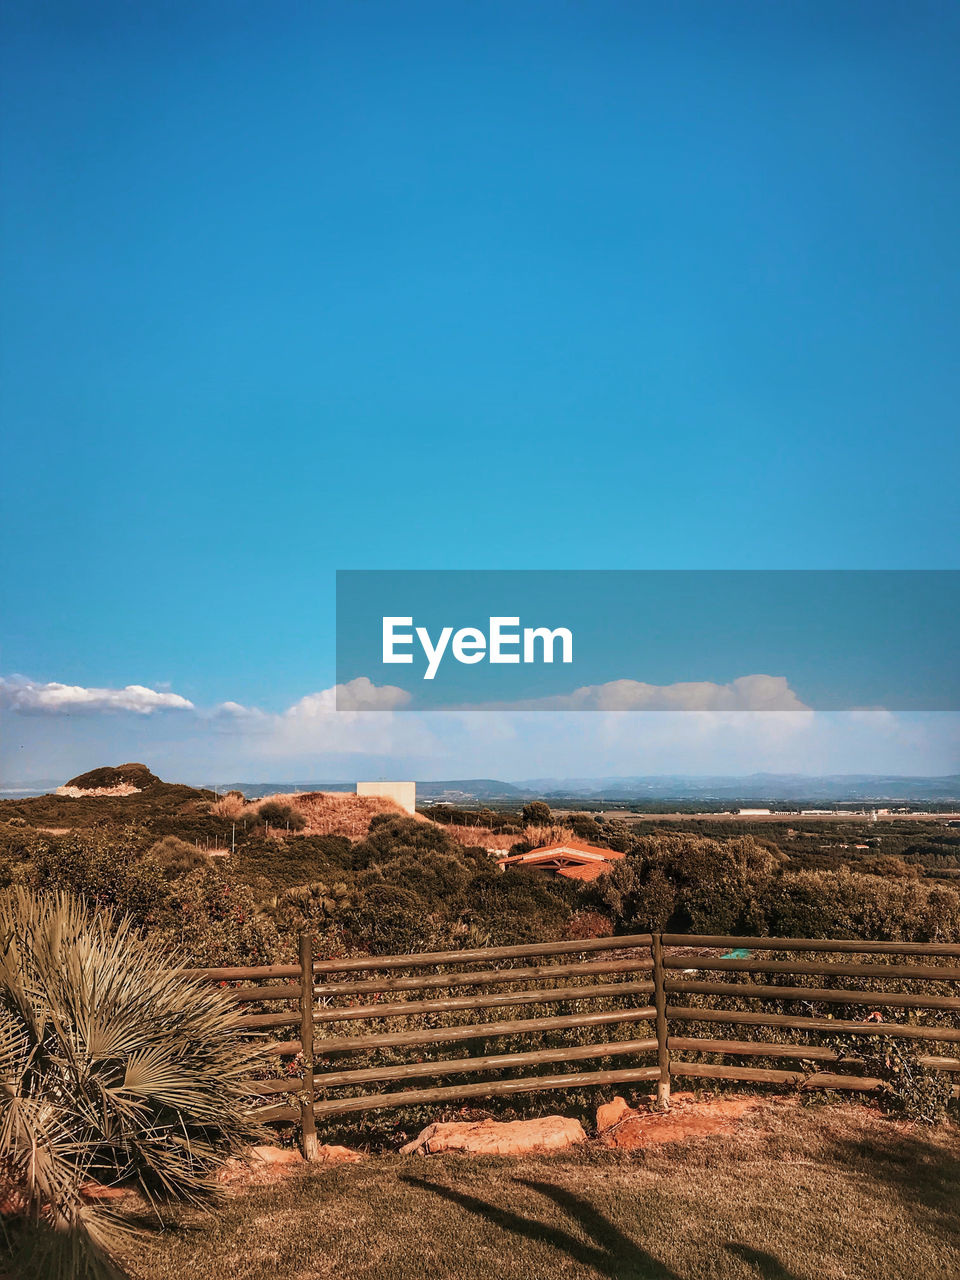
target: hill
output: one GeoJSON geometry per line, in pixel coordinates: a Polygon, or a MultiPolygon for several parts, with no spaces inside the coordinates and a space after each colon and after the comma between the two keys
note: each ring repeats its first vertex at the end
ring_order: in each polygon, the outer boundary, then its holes
{"type": "Polygon", "coordinates": [[[72,778],[65,784],[66,788],[82,791],[110,790],[120,787],[132,787],[139,791],[160,783],[161,779],[150,771],[146,765],[135,761],[118,766],[102,766],[72,778]]]}

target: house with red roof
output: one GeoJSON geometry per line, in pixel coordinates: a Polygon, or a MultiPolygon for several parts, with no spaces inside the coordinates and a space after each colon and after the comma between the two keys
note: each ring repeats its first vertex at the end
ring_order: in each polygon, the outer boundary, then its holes
{"type": "Polygon", "coordinates": [[[501,869],[511,866],[522,866],[583,881],[592,881],[610,869],[613,862],[623,858],[624,854],[610,849],[602,848],[571,839],[566,841],[535,849],[528,852],[502,858],[498,861],[501,869]]]}

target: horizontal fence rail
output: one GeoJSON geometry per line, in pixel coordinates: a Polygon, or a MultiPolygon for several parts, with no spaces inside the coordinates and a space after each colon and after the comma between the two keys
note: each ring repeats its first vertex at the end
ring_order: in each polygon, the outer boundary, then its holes
{"type": "Polygon", "coordinates": [[[921,1044],[915,1062],[929,1070],[960,1073],[960,944],[646,933],[628,936],[415,954],[314,959],[310,936],[301,937],[299,964],[188,970],[194,978],[229,984],[228,995],[239,1006],[257,1006],[262,1012],[238,1013],[236,1026],[254,1035],[296,1027],[297,1039],[266,1041],[263,1050],[276,1060],[293,1057],[289,1073],[246,1082],[251,1098],[288,1097],[254,1111],[263,1122],[301,1122],[305,1155],[317,1155],[317,1117],[551,1090],[588,1088],[625,1083],[655,1083],[658,1100],[667,1105],[674,1077],[878,1093],[888,1084],[857,1069],[857,1048],[880,1036],[921,1044]],[[627,1059],[608,1068],[539,1075],[537,1068],[599,1059],[627,1059]],[[488,1075],[498,1078],[383,1091],[382,1086],[455,1076],[488,1075]],[[485,1018],[486,1010],[517,1009],[523,1016],[485,1018]]]}
{"type": "MultiPolygon", "coordinates": [[[[314,1115],[321,1115],[453,1101],[474,1097],[500,1097],[521,1093],[656,1080],[659,1073],[658,1067],[588,1072],[576,1072],[555,1076],[539,1076],[488,1083],[471,1083],[449,1088],[435,1088],[420,1090],[404,1090],[390,1093],[361,1096],[353,1099],[319,1101],[314,1104],[314,1115]]],[[[294,1120],[298,1114],[293,1108],[278,1108],[274,1111],[265,1108],[260,1114],[264,1122],[294,1120]]]]}

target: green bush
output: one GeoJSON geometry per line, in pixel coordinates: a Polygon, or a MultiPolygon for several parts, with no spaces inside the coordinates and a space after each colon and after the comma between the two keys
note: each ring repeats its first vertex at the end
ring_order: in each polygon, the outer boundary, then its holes
{"type": "Polygon", "coordinates": [[[162,909],[157,914],[154,927],[158,938],[166,947],[179,953],[189,965],[200,967],[217,967],[235,965],[254,966],[275,963],[281,958],[289,960],[289,952],[284,956],[275,922],[260,907],[248,886],[229,882],[218,868],[206,867],[190,872],[172,883],[162,909]]]}
{"type": "Polygon", "coordinates": [[[375,882],[358,894],[349,907],[339,913],[339,919],[351,943],[379,955],[423,951],[431,947],[434,936],[426,903],[409,890],[384,882],[375,882]]]}
{"type": "Polygon", "coordinates": [[[853,1060],[865,1076],[883,1080],[884,1087],[878,1096],[881,1108],[887,1113],[909,1120],[929,1124],[938,1124],[946,1117],[952,1094],[952,1078],[948,1073],[936,1071],[924,1066],[916,1049],[909,1044],[890,1036],[872,1038],[868,1047],[854,1037],[842,1036],[834,1039],[830,1044],[841,1058],[853,1060]]]}
{"type": "Polygon", "coordinates": [[[631,854],[616,863],[586,894],[613,913],[621,932],[634,932],[668,927],[685,932],[714,933],[759,932],[764,925],[760,894],[783,860],[751,836],[745,836],[723,841],[686,834],[661,834],[635,838],[631,854]]]}
{"type": "Polygon", "coordinates": [[[552,814],[548,805],[541,801],[533,801],[524,805],[522,809],[522,821],[524,826],[545,826],[552,823],[552,814]]]}
{"type": "Polygon", "coordinates": [[[359,868],[382,864],[404,854],[418,854],[430,852],[447,853],[462,857],[464,850],[443,828],[431,823],[425,823],[409,817],[400,817],[389,814],[377,814],[371,821],[367,836],[354,846],[354,865],[359,868]]]}
{"type": "Polygon", "coordinates": [[[278,801],[268,801],[259,807],[257,814],[258,820],[268,826],[296,831],[302,830],[306,824],[303,814],[292,806],[278,801]]]}
{"type": "MultiPolygon", "coordinates": [[[[632,852],[592,885],[584,889],[584,905],[610,912],[620,933],[667,929],[690,933],[925,941],[960,941],[960,893],[951,887],[917,878],[895,858],[882,860],[895,864],[880,876],[845,867],[793,870],[784,856],[767,843],[749,835],[723,840],[683,833],[634,837],[632,852]]],[[[875,870],[876,857],[865,863],[875,870]]]]}
{"type": "Polygon", "coordinates": [[[241,841],[228,861],[226,870],[232,878],[250,884],[263,880],[277,895],[287,888],[350,871],[354,864],[353,845],[346,837],[332,835],[324,836],[297,835],[280,841],[264,837],[261,832],[241,841]]]}
{"type": "Polygon", "coordinates": [[[465,895],[467,904],[460,918],[489,945],[516,945],[562,937],[570,922],[578,891],[575,882],[549,879],[541,874],[522,867],[510,867],[502,872],[487,864],[472,878],[465,895]]]}
{"type": "Polygon", "coordinates": [[[768,921],[771,934],[782,937],[855,938],[879,940],[960,941],[960,893],[951,888],[912,879],[895,879],[861,874],[842,867],[835,871],[788,871],[770,881],[758,894],[759,915],[768,921]]]}
{"type": "Polygon", "coordinates": [[[174,836],[167,836],[153,844],[147,852],[145,862],[152,869],[157,868],[166,880],[172,880],[200,867],[208,867],[212,864],[210,857],[193,845],[174,836]]]}
{"type": "Polygon", "coordinates": [[[130,826],[114,832],[99,830],[74,833],[70,836],[39,843],[35,848],[26,873],[30,884],[41,890],[65,891],[85,899],[91,906],[114,909],[117,913],[129,916],[137,926],[142,927],[155,920],[167,897],[167,881],[160,863],[143,857],[144,834],[140,828],[130,826]]]}

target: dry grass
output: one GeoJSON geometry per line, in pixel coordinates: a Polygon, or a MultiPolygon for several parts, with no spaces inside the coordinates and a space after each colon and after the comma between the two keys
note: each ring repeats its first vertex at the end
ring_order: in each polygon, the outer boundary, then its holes
{"type": "Polygon", "coordinates": [[[574,834],[571,828],[561,824],[547,824],[545,825],[533,825],[524,827],[521,838],[535,848],[543,847],[566,842],[574,839],[574,834]]]}
{"type": "Polygon", "coordinates": [[[486,827],[443,824],[443,828],[457,841],[465,847],[477,846],[491,851],[506,852],[521,838],[517,833],[512,834],[496,832],[486,827]]]}
{"type": "MultiPolygon", "coordinates": [[[[384,813],[408,816],[394,801],[381,797],[359,797],[352,793],[316,792],[312,793],[278,793],[247,802],[237,793],[229,793],[211,805],[211,813],[232,820],[255,820],[262,806],[268,803],[287,804],[298,810],[306,820],[306,826],[296,833],[304,835],[343,835],[353,840],[362,839],[367,833],[371,819],[376,815],[384,813]]],[[[571,839],[573,835],[571,828],[558,824],[525,827],[520,833],[496,832],[484,826],[441,824],[451,837],[465,847],[478,846],[492,852],[505,853],[521,839],[538,848],[571,839]]],[[[280,827],[273,827],[269,834],[282,840],[288,834],[280,827]]],[[[432,821],[417,814],[417,821],[432,821]]]]}
{"type": "Polygon", "coordinates": [[[570,840],[574,837],[571,828],[558,824],[538,825],[524,827],[519,833],[496,832],[487,827],[467,825],[443,824],[445,829],[460,843],[465,846],[479,846],[488,850],[505,853],[518,842],[524,841],[535,847],[541,847],[570,840]]]}
{"type": "Polygon", "coordinates": [[[380,814],[409,815],[393,801],[380,797],[361,797],[351,793],[315,793],[278,794],[261,798],[251,810],[258,813],[260,806],[270,803],[288,804],[302,814],[307,824],[296,834],[307,835],[341,835],[353,840],[361,839],[366,836],[372,818],[380,814]]]}
{"type": "Polygon", "coordinates": [[[932,1131],[895,1124],[860,1106],[785,1107],[772,1104],[747,1119],[735,1132],[637,1153],[621,1153],[592,1146],[552,1156],[517,1160],[455,1156],[374,1158],[358,1165],[316,1170],[272,1188],[258,1188],[232,1199],[219,1218],[181,1211],[168,1231],[139,1242],[126,1259],[136,1280],[179,1280],[216,1275],[217,1280],[424,1280],[877,1280],[960,1277],[960,1141],[954,1128],[932,1131]]]}
{"type": "MultiPolygon", "coordinates": [[[[395,802],[379,797],[359,797],[352,793],[278,793],[262,797],[248,803],[237,794],[231,793],[221,798],[211,806],[211,811],[216,815],[234,820],[241,818],[255,822],[262,807],[268,804],[278,803],[292,807],[302,814],[307,824],[295,833],[301,835],[340,835],[356,840],[366,836],[372,818],[381,813],[409,816],[395,802]]],[[[281,827],[273,827],[269,833],[277,838],[284,838],[287,834],[281,827]]]]}
{"type": "Polygon", "coordinates": [[[237,792],[229,792],[211,805],[210,810],[215,815],[233,820],[247,816],[253,813],[255,808],[254,804],[248,804],[242,794],[237,792]]]}

